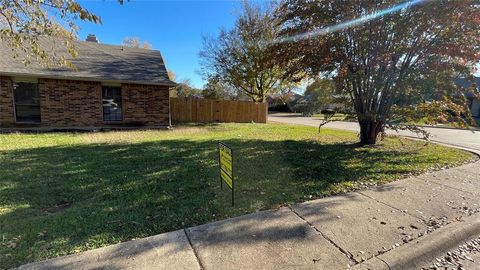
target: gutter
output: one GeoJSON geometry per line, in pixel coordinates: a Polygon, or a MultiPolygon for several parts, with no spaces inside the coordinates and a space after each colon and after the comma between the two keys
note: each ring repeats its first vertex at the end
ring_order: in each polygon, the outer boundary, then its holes
{"type": "Polygon", "coordinates": [[[98,82],[111,83],[134,84],[152,85],[161,86],[174,87],[178,84],[173,81],[169,80],[165,82],[161,82],[157,83],[149,81],[134,81],[126,80],[108,79],[104,78],[84,77],[74,77],[68,76],[52,75],[38,74],[26,73],[4,72],[0,72],[0,76],[4,76],[13,77],[17,76],[22,77],[32,77],[42,79],[56,79],[61,80],[84,81],[89,81],[98,82]]]}
{"type": "Polygon", "coordinates": [[[422,125],[417,125],[418,127],[427,128],[433,128],[444,129],[459,130],[476,131],[480,131],[480,128],[475,127],[471,126],[468,128],[451,127],[449,126],[440,126],[422,125]]]}

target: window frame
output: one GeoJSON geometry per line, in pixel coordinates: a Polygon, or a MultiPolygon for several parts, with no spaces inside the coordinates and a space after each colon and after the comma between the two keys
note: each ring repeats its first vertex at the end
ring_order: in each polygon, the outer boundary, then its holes
{"type": "Polygon", "coordinates": [[[102,118],[103,122],[108,123],[119,123],[124,121],[123,96],[122,86],[103,85],[102,86],[102,114],[102,118]],[[119,95],[112,95],[113,99],[118,98],[119,98],[119,102],[116,102],[116,104],[119,104],[120,112],[120,117],[117,119],[106,119],[106,109],[108,107],[104,105],[104,101],[106,98],[105,91],[107,90],[108,92],[108,89],[113,89],[118,92],[116,93],[119,95]]]}
{"type": "Polygon", "coordinates": [[[39,87],[38,81],[34,79],[16,79],[12,80],[12,97],[14,113],[15,123],[20,124],[34,124],[38,125],[42,123],[41,106],[40,88],[39,87]],[[16,99],[16,88],[18,84],[30,84],[35,85],[35,89],[37,93],[38,97],[38,104],[36,103],[22,103],[21,101],[19,105],[16,99]],[[38,107],[38,121],[34,120],[19,120],[18,117],[17,106],[25,106],[38,107]]]}

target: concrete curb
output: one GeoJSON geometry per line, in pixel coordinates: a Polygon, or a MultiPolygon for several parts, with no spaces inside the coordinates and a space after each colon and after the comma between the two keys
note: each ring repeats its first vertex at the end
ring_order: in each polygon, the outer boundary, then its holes
{"type": "Polygon", "coordinates": [[[82,270],[105,269],[139,269],[148,270],[152,269],[159,270],[185,270],[187,269],[198,270],[202,269],[197,260],[184,230],[178,230],[148,237],[107,246],[82,252],[35,262],[19,266],[18,268],[12,268],[12,270],[49,270],[53,269],[58,270],[69,269],[82,270]]]}
{"type": "Polygon", "coordinates": [[[475,127],[463,128],[446,127],[432,126],[420,126],[418,127],[434,128],[445,129],[458,130],[475,131],[480,131],[480,128],[475,127]]]}
{"type": "MultiPolygon", "coordinates": [[[[480,131],[480,127],[475,127],[471,126],[468,128],[464,128],[445,126],[441,126],[423,125],[415,125],[422,128],[427,128],[446,129],[454,130],[471,131],[480,131]]],[[[268,114],[268,116],[272,115],[273,117],[277,116],[282,117],[293,117],[291,118],[300,117],[311,118],[313,119],[322,120],[321,118],[312,116],[311,117],[299,115],[282,115],[282,113],[274,113],[272,114],[268,114]]],[[[356,122],[358,121],[335,120],[331,120],[333,123],[333,121],[338,122],[356,122]]]]}
{"type": "MultiPolygon", "coordinates": [[[[433,140],[429,140],[428,142],[444,146],[461,150],[466,151],[472,153],[476,155],[480,158],[480,150],[478,150],[471,148],[466,147],[459,145],[448,143],[444,143],[437,141],[433,140]]],[[[396,135],[394,136],[402,137],[407,139],[421,141],[425,141],[424,139],[412,136],[400,135],[396,135]]]]}
{"type": "Polygon", "coordinates": [[[480,128],[475,127],[463,128],[458,128],[446,126],[436,126],[422,125],[418,125],[416,126],[427,128],[432,128],[445,129],[458,130],[475,131],[480,131],[480,128]]]}
{"type": "Polygon", "coordinates": [[[460,244],[476,238],[480,235],[480,216],[476,215],[464,221],[451,223],[425,236],[408,243],[388,252],[370,259],[351,268],[356,270],[363,269],[420,269],[429,266],[434,259],[455,248],[460,244]]]}

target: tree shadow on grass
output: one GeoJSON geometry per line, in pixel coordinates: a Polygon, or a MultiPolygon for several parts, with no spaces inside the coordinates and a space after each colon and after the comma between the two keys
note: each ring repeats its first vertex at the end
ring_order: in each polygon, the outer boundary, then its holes
{"type": "Polygon", "coordinates": [[[402,174],[408,172],[399,165],[399,151],[371,151],[352,144],[321,144],[305,141],[275,141],[228,139],[222,141],[235,149],[236,195],[236,207],[231,207],[229,190],[221,190],[218,174],[216,141],[172,140],[125,144],[96,144],[46,147],[12,151],[1,153],[0,186],[1,205],[11,210],[0,213],[0,228],[7,241],[16,237],[16,248],[11,250],[4,245],[0,245],[0,254],[11,254],[0,259],[0,267],[11,267],[30,261],[43,259],[182,228],[192,226],[293,202],[304,200],[309,193],[329,194],[332,185],[348,181],[360,181],[378,173],[375,164],[379,162],[390,165],[383,168],[385,174],[402,174]],[[71,206],[52,214],[45,210],[66,202],[71,206]]]}

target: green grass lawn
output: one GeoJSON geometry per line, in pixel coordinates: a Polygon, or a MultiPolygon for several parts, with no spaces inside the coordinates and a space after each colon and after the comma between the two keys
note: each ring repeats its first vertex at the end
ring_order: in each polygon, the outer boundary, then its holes
{"type": "MultiPolygon", "coordinates": [[[[341,113],[335,113],[335,114],[331,119],[331,120],[336,121],[354,121],[354,119],[350,119],[349,120],[348,115],[341,113]]],[[[313,117],[318,118],[322,120],[324,119],[324,114],[314,114],[313,117]]]]}
{"type": "Polygon", "coordinates": [[[8,268],[29,262],[77,252],[247,213],[343,192],[369,185],[385,183],[406,175],[466,162],[474,159],[473,154],[436,145],[390,138],[373,147],[356,146],[357,134],[323,128],[320,135],[315,127],[272,124],[223,124],[202,126],[185,126],[166,131],[135,131],[84,133],[8,134],[0,135],[0,268],[8,268]],[[216,143],[219,139],[229,145],[235,150],[236,184],[236,207],[230,207],[230,192],[221,189],[218,175],[216,143]]]}

